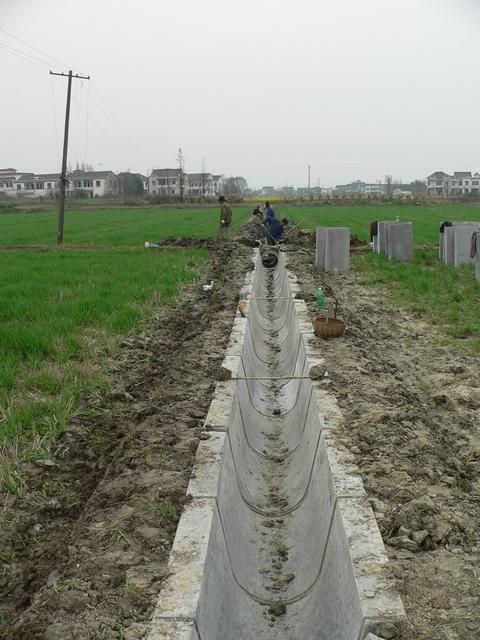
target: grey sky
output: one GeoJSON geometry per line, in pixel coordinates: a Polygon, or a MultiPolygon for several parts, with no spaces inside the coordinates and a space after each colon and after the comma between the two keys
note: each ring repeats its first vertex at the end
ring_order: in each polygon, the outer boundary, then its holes
{"type": "MultiPolygon", "coordinates": [[[[201,171],[203,156],[208,171],[245,176],[251,185],[306,184],[307,164],[312,164],[312,184],[330,185],[359,177],[373,181],[389,173],[407,180],[425,176],[435,170],[480,170],[477,142],[480,130],[478,65],[480,12],[477,0],[295,0],[135,0],[0,0],[0,27],[65,63],[66,68],[47,59],[44,71],[0,48],[2,75],[0,166],[43,172],[59,170],[53,104],[61,153],[66,81],[51,81],[48,68],[90,73],[93,83],[74,81],[69,161],[86,160],[100,169],[147,171],[153,167],[175,166],[178,146],[184,150],[187,172],[201,171]],[[132,147],[112,121],[94,86],[98,90],[132,142],[132,147]]],[[[42,59],[42,55],[0,31],[0,43],[42,59]]]]}

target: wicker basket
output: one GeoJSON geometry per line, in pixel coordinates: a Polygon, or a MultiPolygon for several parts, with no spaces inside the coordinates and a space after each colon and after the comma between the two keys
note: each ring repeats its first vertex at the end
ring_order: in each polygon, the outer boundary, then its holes
{"type": "Polygon", "coordinates": [[[344,333],[346,326],[342,320],[336,318],[320,317],[316,317],[314,324],[314,330],[316,335],[323,338],[336,338],[341,337],[344,333]]]}
{"type": "Polygon", "coordinates": [[[315,319],[314,326],[314,331],[317,336],[325,338],[337,338],[343,335],[346,327],[345,322],[337,318],[338,302],[336,299],[334,302],[334,317],[328,317],[328,311],[325,312],[325,315],[319,316],[315,319]]]}

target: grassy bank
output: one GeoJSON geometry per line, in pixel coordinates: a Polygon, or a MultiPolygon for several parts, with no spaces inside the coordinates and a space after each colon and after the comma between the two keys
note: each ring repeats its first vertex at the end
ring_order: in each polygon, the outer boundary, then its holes
{"type": "Polygon", "coordinates": [[[120,250],[116,251],[24,252],[0,252],[0,354],[0,441],[3,447],[3,481],[13,491],[21,482],[12,465],[5,462],[16,452],[21,460],[43,456],[54,439],[60,434],[67,419],[76,406],[82,393],[103,383],[100,362],[102,354],[115,348],[118,337],[127,332],[160,305],[169,304],[174,300],[182,283],[192,281],[199,265],[209,254],[205,251],[164,251],[156,252],[120,250]]]}
{"type": "Polygon", "coordinates": [[[480,354],[480,283],[474,279],[473,268],[467,267],[460,269],[447,268],[438,259],[437,251],[416,249],[413,261],[402,263],[392,263],[384,256],[371,253],[354,259],[354,265],[362,275],[362,283],[371,286],[381,286],[392,303],[402,307],[413,310],[441,329],[445,335],[463,345],[471,351],[480,354]]]}

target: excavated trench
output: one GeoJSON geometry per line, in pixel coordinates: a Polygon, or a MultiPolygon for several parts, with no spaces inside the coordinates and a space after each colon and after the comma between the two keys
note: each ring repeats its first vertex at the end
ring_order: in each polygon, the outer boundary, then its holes
{"type": "Polygon", "coordinates": [[[149,639],[202,640],[361,640],[370,632],[381,633],[385,625],[403,619],[403,607],[384,570],[387,562],[376,522],[366,499],[361,479],[346,453],[336,449],[330,431],[337,425],[338,409],[335,402],[311,376],[312,367],[321,364],[303,301],[294,299],[291,279],[281,253],[276,268],[265,268],[258,255],[251,285],[246,319],[237,316],[224,366],[232,372],[232,379],[219,383],[205,426],[212,431],[199,447],[194,475],[188,488],[192,498],[180,522],[170,560],[171,573],[160,595],[149,639]]]}

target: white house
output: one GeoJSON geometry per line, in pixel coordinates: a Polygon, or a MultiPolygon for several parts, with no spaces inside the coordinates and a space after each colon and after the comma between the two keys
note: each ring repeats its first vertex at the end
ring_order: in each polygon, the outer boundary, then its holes
{"type": "Polygon", "coordinates": [[[427,177],[427,194],[430,196],[458,196],[467,195],[473,193],[480,194],[480,174],[467,171],[455,171],[453,176],[445,173],[441,171],[437,171],[427,177]]]}
{"type": "Polygon", "coordinates": [[[13,168],[8,168],[4,169],[0,169],[0,197],[17,197],[17,181],[24,175],[28,175],[24,172],[19,172],[13,168]]]}
{"type": "Polygon", "coordinates": [[[72,196],[75,192],[82,191],[86,191],[92,199],[94,197],[99,197],[116,194],[116,175],[111,171],[88,171],[76,170],[67,174],[68,185],[67,183],[67,193],[72,196]]]}
{"type": "Polygon", "coordinates": [[[149,179],[149,185],[148,190],[151,195],[161,195],[171,197],[176,197],[181,195],[181,182],[183,182],[183,195],[187,195],[188,191],[188,175],[183,172],[180,174],[180,169],[176,168],[177,169],[153,169],[149,179]]]}
{"type": "Polygon", "coordinates": [[[212,197],[216,194],[213,177],[211,173],[193,173],[188,175],[188,194],[192,196],[203,196],[212,197]]]}
{"type": "Polygon", "coordinates": [[[218,196],[223,195],[224,189],[224,182],[225,184],[224,176],[219,174],[214,174],[212,175],[213,185],[213,190],[215,195],[218,196]]]}
{"type": "Polygon", "coordinates": [[[384,194],[385,192],[385,187],[384,185],[380,183],[374,183],[376,184],[371,183],[373,184],[366,184],[364,193],[368,196],[379,196],[384,194]]]}

